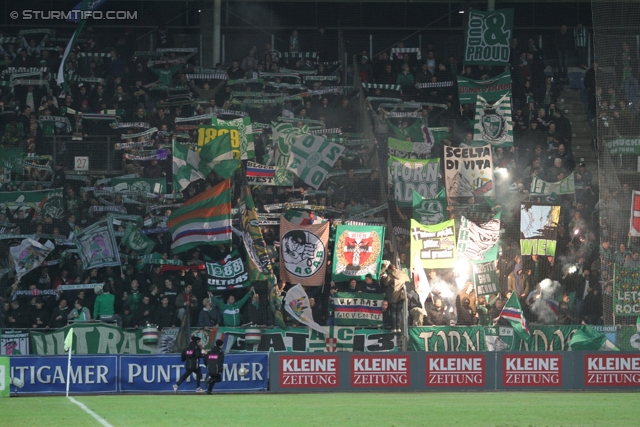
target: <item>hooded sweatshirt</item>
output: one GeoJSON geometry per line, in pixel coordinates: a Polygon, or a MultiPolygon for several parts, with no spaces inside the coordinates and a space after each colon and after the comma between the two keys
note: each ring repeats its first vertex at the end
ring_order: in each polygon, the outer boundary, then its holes
{"type": "Polygon", "coordinates": [[[240,310],[249,298],[252,293],[248,292],[242,299],[237,302],[233,304],[225,303],[219,299],[214,297],[213,300],[223,313],[223,318],[224,326],[229,327],[239,326],[241,322],[240,310]]]}

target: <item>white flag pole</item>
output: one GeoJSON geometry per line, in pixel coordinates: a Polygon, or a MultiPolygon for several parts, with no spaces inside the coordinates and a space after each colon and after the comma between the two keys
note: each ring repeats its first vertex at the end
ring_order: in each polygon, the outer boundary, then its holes
{"type": "Polygon", "coordinates": [[[68,354],[68,364],[67,368],[66,385],[66,397],[69,397],[70,377],[71,365],[71,357],[72,349],[73,348],[69,347],[68,354]]]}

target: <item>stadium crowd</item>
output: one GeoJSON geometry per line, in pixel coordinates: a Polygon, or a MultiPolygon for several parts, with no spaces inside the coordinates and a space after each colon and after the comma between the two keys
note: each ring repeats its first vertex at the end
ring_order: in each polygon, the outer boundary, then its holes
{"type": "MultiPolygon", "coordinates": [[[[55,154],[49,139],[52,135],[79,136],[137,134],[156,127],[158,132],[124,139],[117,170],[151,179],[165,178],[172,186],[171,142],[176,139],[193,146],[197,143],[196,125],[210,123],[210,116],[229,120],[246,115],[253,121],[257,163],[265,163],[273,149],[268,125],[282,116],[300,127],[307,124],[335,130],[323,134],[366,134],[360,123],[371,122],[376,141],[347,152],[334,166],[334,174],[316,192],[297,178],[293,187],[253,187],[257,211],[264,212],[264,205],[302,200],[332,209],[314,213],[331,222],[388,203],[389,210],[379,215],[387,229],[383,258],[399,262],[380,282],[370,277],[363,281],[334,282],[328,267],[324,286],[307,287],[314,319],[321,324],[332,325],[332,296],[336,292],[386,293],[384,327],[399,331],[398,303],[407,298],[411,325],[488,325],[498,321],[502,306],[512,292],[519,294],[525,315],[533,324],[540,319],[530,306],[540,295],[540,283],[545,277],[559,282],[562,297],[556,324],[611,324],[612,319],[604,319],[603,305],[611,304],[613,262],[640,267],[639,248],[627,236],[631,188],[627,183],[620,193],[599,189],[595,167],[575,160],[571,124],[557,105],[567,77],[567,53],[576,48],[582,67],[585,63],[580,27],[569,33],[565,25],[557,31],[555,47],[560,58],[559,72],[548,72],[547,64],[556,54],[542,51],[533,40],[513,40],[510,67],[464,66],[456,58],[428,43],[421,51],[401,43],[371,59],[363,50],[351,65],[332,61],[336,55],[326,41],[324,27],[306,37],[293,30],[288,51],[278,52],[268,43],[252,45],[245,56],[207,70],[197,65],[195,51],[184,42],[176,49],[169,30],[161,26],[152,52],[135,52],[132,31],[107,37],[91,24],[86,26],[64,69],[70,88],[65,91],[55,80],[65,43],[54,31],[0,39],[2,85],[0,89],[1,148],[21,148],[34,158],[21,175],[3,168],[3,193],[64,187],[60,215],[45,214],[34,207],[8,204],[0,215],[2,238],[0,246],[2,316],[0,328],[59,328],[70,322],[115,319],[125,328],[143,327],[149,323],[162,328],[178,326],[184,314],[191,317],[191,324],[203,327],[246,325],[274,326],[274,314],[269,308],[269,290],[265,282],[253,283],[251,290],[209,291],[203,265],[209,261],[221,261],[235,248],[243,251],[242,239],[234,237],[233,245],[209,245],[181,254],[171,254],[171,235],[165,228],[175,200],[129,199],[118,194],[94,192],[103,176],[87,176],[83,182],[66,175],[72,161],[63,144],[55,154]],[[434,293],[423,306],[412,287],[407,229],[412,210],[395,206],[392,191],[386,201],[387,138],[419,121],[430,127],[446,128],[446,136],[429,156],[441,159],[444,146],[463,147],[471,144],[475,106],[458,104],[456,75],[485,81],[510,70],[513,90],[514,149],[494,149],[494,166],[507,171],[495,204],[479,199],[449,200],[449,214],[458,221],[460,216],[503,211],[498,267],[500,292],[492,298],[476,297],[471,281],[458,285],[454,269],[429,270],[430,283],[443,282],[456,293],[445,299],[434,293]],[[68,237],[113,212],[141,216],[139,225],[154,242],[158,259],[180,262],[182,269],[167,269],[165,265],[136,262],[137,253],[121,245],[122,266],[83,270],[81,259],[65,250],[68,237]],[[548,202],[562,206],[556,257],[519,256],[519,210],[521,201],[548,202]],[[48,259],[61,261],[37,268],[16,281],[8,249],[32,234],[58,236],[56,247],[48,259]],[[531,196],[528,190],[534,176],[554,183],[574,172],[577,193],[546,199],[531,196]],[[380,106],[380,99],[395,97],[418,104],[419,118],[394,118],[393,107],[380,106]],[[104,284],[101,291],[83,290],[56,291],[63,284],[104,284]],[[242,102],[256,92],[282,102],[242,102]],[[40,295],[12,297],[23,290],[38,290],[40,295]],[[351,82],[370,83],[365,91],[351,82]],[[368,98],[367,110],[360,108],[362,97],[368,98]],[[164,152],[152,161],[141,157],[164,152]],[[299,79],[306,75],[321,76],[325,79],[299,79]],[[396,285],[407,282],[407,294],[396,285]]],[[[609,122],[598,131],[618,134],[635,129],[638,85],[622,52],[623,81],[598,76],[597,63],[585,74],[585,105],[590,121],[609,122]]],[[[265,225],[261,228],[277,273],[279,226],[265,225]]],[[[184,202],[221,181],[214,174],[191,184],[182,193],[184,202]]],[[[234,201],[240,196],[242,172],[235,172],[234,201]]]]}

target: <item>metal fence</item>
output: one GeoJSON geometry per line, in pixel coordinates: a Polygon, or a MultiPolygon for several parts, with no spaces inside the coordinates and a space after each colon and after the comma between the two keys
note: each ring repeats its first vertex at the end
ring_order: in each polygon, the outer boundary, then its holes
{"type": "Polygon", "coordinates": [[[65,170],[83,170],[83,163],[77,163],[77,157],[88,157],[87,171],[94,173],[113,175],[119,174],[122,169],[122,156],[120,151],[115,150],[115,143],[120,142],[119,137],[112,135],[96,135],[80,138],[69,136],[63,136],[56,135],[43,137],[43,142],[38,149],[38,154],[53,156],[54,164],[59,161],[63,162],[65,170]]]}

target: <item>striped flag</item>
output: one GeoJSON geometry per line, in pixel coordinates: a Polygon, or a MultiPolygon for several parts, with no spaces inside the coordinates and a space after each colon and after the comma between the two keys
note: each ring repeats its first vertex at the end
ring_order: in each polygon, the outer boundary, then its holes
{"type": "Polygon", "coordinates": [[[640,237],[640,191],[633,191],[632,200],[631,213],[630,236],[635,237],[640,237]]]}
{"type": "Polygon", "coordinates": [[[531,338],[528,323],[523,314],[521,306],[515,291],[510,297],[504,306],[501,312],[500,317],[504,318],[510,322],[516,334],[523,340],[528,343],[531,338]]]}
{"type": "Polygon", "coordinates": [[[353,350],[354,333],[355,329],[354,327],[346,327],[330,326],[325,329],[328,329],[328,333],[321,333],[316,330],[309,328],[309,352],[334,352],[338,351],[345,352],[352,352],[353,350]]]}
{"type": "Polygon", "coordinates": [[[205,170],[201,171],[199,169],[199,165],[201,161],[200,157],[195,151],[191,150],[186,146],[174,141],[173,144],[173,189],[174,193],[184,190],[190,183],[200,179],[205,179],[206,174],[208,174],[207,168],[203,165],[205,170]]]}
{"type": "Polygon", "coordinates": [[[478,95],[476,102],[476,111],[473,142],[487,143],[493,146],[509,147],[513,147],[513,138],[511,100],[510,92],[508,92],[499,99],[492,103],[487,102],[482,96],[478,95]]]}
{"type": "Polygon", "coordinates": [[[346,147],[327,141],[323,136],[309,135],[298,137],[291,150],[291,153],[287,168],[293,172],[307,184],[311,186],[317,190],[323,182],[336,162],[346,147]]]}
{"type": "Polygon", "coordinates": [[[232,229],[231,222],[231,187],[230,180],[228,179],[208,190],[187,201],[183,206],[172,213],[167,222],[167,226],[170,230],[173,238],[172,249],[175,254],[186,251],[203,244],[225,244],[231,242],[232,229]]]}
{"type": "MultiPolygon", "coordinates": [[[[80,19],[77,27],[74,33],[65,49],[59,68],[57,78],[57,84],[62,87],[65,92],[69,91],[65,73],[66,67],[69,57],[70,52],[74,48],[86,22],[86,19],[80,19]]],[[[90,0],[83,0],[80,6],[81,16],[84,17],[86,11],[91,9],[93,2],[90,0]]],[[[78,7],[77,5],[74,9],[78,7]]]]}
{"type": "Polygon", "coordinates": [[[556,316],[558,316],[559,312],[559,305],[557,301],[550,299],[552,300],[546,300],[546,303],[547,305],[556,316]]]}

